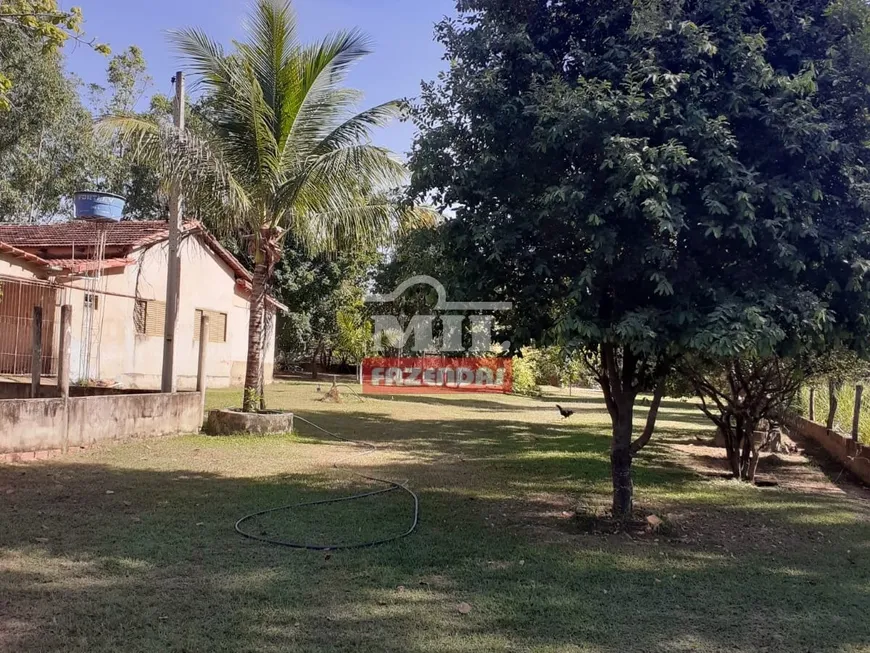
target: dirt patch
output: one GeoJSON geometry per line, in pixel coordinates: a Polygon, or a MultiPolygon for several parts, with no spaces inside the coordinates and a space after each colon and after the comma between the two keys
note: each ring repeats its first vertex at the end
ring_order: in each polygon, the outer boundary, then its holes
{"type": "MultiPolygon", "coordinates": [[[[758,469],[758,478],[770,485],[773,481],[778,487],[797,492],[847,497],[870,500],[870,489],[859,482],[846,470],[831,460],[818,445],[795,434],[791,436],[798,446],[798,453],[762,454],[758,469]]],[[[731,476],[723,449],[693,442],[688,444],[671,443],[666,446],[674,453],[675,462],[702,476],[725,479],[731,476]]]]}

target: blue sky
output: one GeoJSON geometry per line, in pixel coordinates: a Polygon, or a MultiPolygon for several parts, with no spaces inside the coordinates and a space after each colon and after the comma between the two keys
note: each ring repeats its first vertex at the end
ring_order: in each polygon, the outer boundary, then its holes
{"type": "MultiPolygon", "coordinates": [[[[441,45],[432,40],[434,24],[446,15],[455,14],[454,0],[294,0],[303,41],[312,41],[333,30],[358,27],[374,40],[374,53],[361,62],[351,73],[348,84],[366,94],[364,105],[369,106],[391,99],[418,96],[421,80],[432,80],[443,66],[441,45]]],[[[172,93],[171,78],[180,63],[167,46],[164,31],[171,28],[200,26],[213,38],[227,45],[241,34],[241,20],[248,7],[248,0],[76,0],[60,2],[64,6],[74,4],[82,7],[87,35],[109,44],[116,53],[134,44],[142,48],[154,81],[151,92],[172,93]]],[[[107,59],[82,47],[68,48],[67,67],[88,83],[104,83],[107,59]]],[[[410,149],[414,131],[412,125],[396,123],[376,135],[376,142],[402,155],[410,149]]]]}

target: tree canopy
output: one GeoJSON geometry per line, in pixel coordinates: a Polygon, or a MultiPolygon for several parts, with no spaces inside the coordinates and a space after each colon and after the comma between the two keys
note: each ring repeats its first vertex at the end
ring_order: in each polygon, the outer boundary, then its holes
{"type": "MultiPolygon", "coordinates": [[[[93,39],[87,40],[83,30],[83,15],[79,6],[65,10],[58,6],[57,0],[1,0],[0,5],[0,35],[4,38],[12,38],[13,32],[26,37],[30,43],[40,48],[43,54],[56,54],[70,38],[86,44],[102,54],[109,55],[110,49],[107,45],[98,43],[93,39]]],[[[7,68],[0,60],[0,111],[8,111],[15,105],[8,95],[14,84],[27,78],[18,74],[14,69],[7,68]]]]}
{"type": "Polygon", "coordinates": [[[632,409],[637,393],[658,387],[681,352],[696,351],[718,357],[765,356],[839,340],[857,343],[867,331],[862,315],[867,303],[870,131],[870,10],[861,0],[770,0],[697,0],[646,2],[627,0],[460,0],[458,18],[445,20],[436,28],[451,67],[436,82],[426,85],[414,115],[421,130],[411,161],[413,192],[455,210],[453,256],[490,298],[514,300],[514,344],[546,336],[592,353],[613,421],[614,511],[631,510],[630,460],[652,435],[656,403],[641,437],[632,442],[632,409]]]}

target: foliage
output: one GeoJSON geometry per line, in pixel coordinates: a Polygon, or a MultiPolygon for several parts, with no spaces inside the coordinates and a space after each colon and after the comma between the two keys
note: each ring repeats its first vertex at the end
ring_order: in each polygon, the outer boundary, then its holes
{"type": "MultiPolygon", "coordinates": [[[[10,34],[17,33],[39,48],[41,55],[56,55],[69,38],[88,45],[98,52],[108,55],[110,51],[109,46],[86,39],[82,28],[83,16],[79,7],[73,7],[67,11],[60,8],[56,0],[1,0],[0,5],[0,38],[11,38],[10,34]]],[[[0,112],[9,110],[16,106],[20,110],[24,110],[24,105],[17,104],[9,94],[14,85],[27,79],[8,68],[0,60],[0,112]]]]}
{"type": "Polygon", "coordinates": [[[337,32],[310,46],[300,43],[295,14],[288,0],[257,0],[245,24],[246,37],[229,52],[196,28],[172,32],[172,42],[191,68],[203,94],[208,98],[212,129],[208,134],[178,133],[174,127],[151,120],[116,115],[104,122],[104,129],[118,134],[133,149],[138,159],[155,166],[161,178],[184,188],[200,188],[215,201],[208,214],[223,228],[241,229],[249,236],[254,262],[244,409],[254,410],[253,390],[262,396],[263,326],[266,287],[282,254],[282,241],[288,234],[308,252],[334,252],[344,247],[362,244],[375,246],[417,217],[383,195],[405,180],[405,166],[385,149],[370,144],[371,130],[399,115],[399,103],[390,101],[354,115],[352,111],[361,94],[342,86],[350,66],[369,53],[368,40],[356,31],[337,32]]]}
{"type": "MultiPolygon", "coordinates": [[[[124,217],[128,219],[156,219],[166,216],[167,195],[161,192],[157,172],[154,167],[133,159],[127,146],[117,137],[100,140],[94,152],[94,174],[89,186],[95,190],[119,194],[126,198],[124,217]]],[[[132,116],[136,115],[136,106],[152,85],[152,79],[147,72],[147,65],[140,48],[131,45],[127,50],[110,58],[106,73],[107,87],[92,84],[89,88],[93,113],[99,118],[117,114],[132,116]]],[[[167,121],[171,120],[171,102],[164,96],[158,94],[151,98],[149,111],[141,115],[152,119],[167,121]]]]}
{"type": "Polygon", "coordinates": [[[585,367],[579,359],[558,346],[522,348],[521,355],[513,358],[513,381],[514,391],[519,394],[536,395],[540,393],[540,386],[545,385],[555,386],[574,385],[583,382],[588,382],[588,376],[585,367]]]}
{"type": "Polygon", "coordinates": [[[12,104],[12,110],[0,112],[0,214],[6,220],[25,222],[71,213],[71,204],[68,200],[72,193],[87,186],[95,166],[94,143],[91,137],[91,116],[79,99],[77,82],[64,74],[62,56],[58,53],[43,53],[40,46],[21,31],[0,24],[0,70],[6,70],[18,80],[6,97],[12,104]]]}
{"type": "Polygon", "coordinates": [[[642,436],[633,441],[632,408],[639,392],[659,388],[680,354],[696,351],[721,359],[768,356],[821,347],[838,340],[852,346],[865,340],[868,202],[870,194],[868,101],[870,94],[870,8],[854,0],[758,3],[753,0],[641,3],[630,0],[555,1],[462,0],[458,18],[445,20],[436,28],[451,67],[425,89],[413,115],[421,131],[411,159],[413,193],[456,211],[451,225],[452,259],[477,291],[515,302],[512,339],[517,345],[546,338],[590,354],[613,419],[614,511],[627,514],[631,507],[630,461],[650,438],[656,417],[652,409],[642,436]]]}
{"type": "Polygon", "coordinates": [[[373,334],[373,330],[371,322],[367,320],[362,302],[357,301],[344,306],[336,314],[337,331],[335,341],[335,350],[338,355],[356,364],[360,364],[371,346],[373,334]]]}
{"type": "MultiPolygon", "coordinates": [[[[362,301],[363,291],[371,269],[379,259],[378,251],[361,248],[349,250],[333,256],[310,256],[289,239],[285,244],[283,257],[276,265],[271,292],[290,309],[289,313],[278,316],[277,333],[277,352],[283,360],[294,362],[304,357],[312,357],[325,350],[337,349],[343,336],[339,317],[344,309],[348,309],[344,319],[352,317],[357,323],[362,314],[356,309],[362,301]]],[[[339,355],[348,353],[343,350],[339,355]]]]}
{"type": "Polygon", "coordinates": [[[736,358],[723,365],[718,361],[706,363],[702,360],[684,361],[683,373],[693,386],[701,402],[701,409],[717,426],[724,440],[728,459],[734,478],[754,482],[760,454],[759,449],[763,443],[756,435],[762,421],[780,420],[784,412],[792,406],[802,386],[813,372],[815,360],[811,357],[771,358],[736,358]]]}
{"type": "Polygon", "coordinates": [[[539,372],[536,358],[532,349],[527,348],[522,351],[522,355],[512,358],[513,391],[517,394],[536,396],[540,394],[540,387],[538,382],[539,372]]]}

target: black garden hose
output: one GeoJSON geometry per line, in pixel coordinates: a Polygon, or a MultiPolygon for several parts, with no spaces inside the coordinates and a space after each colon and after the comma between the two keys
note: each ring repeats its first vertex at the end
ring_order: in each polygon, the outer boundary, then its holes
{"type": "Polygon", "coordinates": [[[396,541],[412,534],[417,528],[419,517],[419,497],[407,487],[407,481],[402,483],[358,473],[347,467],[341,466],[344,462],[374,453],[378,450],[373,444],[344,438],[323,428],[316,424],[296,415],[294,419],[305,423],[339,441],[366,447],[367,451],[343,458],[335,462],[332,467],[346,472],[361,479],[386,485],[383,489],[337,498],[291,504],[252,513],[241,518],[235,524],[235,530],[243,536],[258,541],[290,548],[317,551],[332,551],[356,549],[372,547],[396,541]],[[351,501],[393,492],[399,490],[406,492],[413,500],[413,516],[409,530],[397,535],[381,539],[349,544],[328,544],[322,545],[293,542],[251,533],[243,530],[242,525],[246,522],[261,516],[281,511],[290,511],[294,509],[309,506],[317,506],[351,501]]]}

